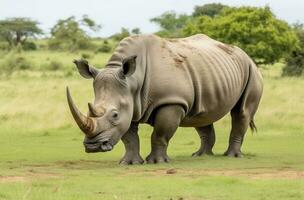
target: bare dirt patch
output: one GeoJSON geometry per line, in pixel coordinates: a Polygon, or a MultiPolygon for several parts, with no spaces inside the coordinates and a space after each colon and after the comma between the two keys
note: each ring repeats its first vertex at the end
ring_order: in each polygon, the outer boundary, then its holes
{"type": "MultiPolygon", "coordinates": [[[[247,169],[226,170],[218,169],[214,170],[206,169],[187,169],[169,168],[171,169],[167,169],[145,170],[141,172],[144,174],[149,174],[159,176],[172,176],[176,175],[192,177],[210,176],[214,176],[237,177],[246,177],[252,179],[260,180],[275,179],[285,179],[292,180],[299,179],[304,180],[304,171],[289,169],[247,169]]],[[[137,171],[129,170],[125,171],[123,175],[139,174],[138,169],[137,171]]]]}
{"type": "Polygon", "coordinates": [[[33,170],[28,170],[24,175],[16,176],[13,175],[3,176],[0,175],[0,183],[15,182],[22,182],[29,181],[35,179],[43,179],[58,178],[63,177],[59,174],[53,173],[48,173],[40,172],[33,170]]]}
{"type": "Polygon", "coordinates": [[[304,171],[286,170],[280,170],[276,169],[274,170],[260,170],[262,171],[250,170],[213,170],[202,172],[206,174],[204,175],[215,176],[219,176],[238,177],[247,177],[253,179],[300,179],[304,179],[304,171]]]}
{"type": "Polygon", "coordinates": [[[5,182],[21,182],[25,181],[25,177],[23,176],[0,176],[0,183],[5,182]]]}

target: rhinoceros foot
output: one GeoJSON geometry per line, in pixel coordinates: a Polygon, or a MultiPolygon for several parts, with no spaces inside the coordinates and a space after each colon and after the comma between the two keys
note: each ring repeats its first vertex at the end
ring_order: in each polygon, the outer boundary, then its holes
{"type": "Polygon", "coordinates": [[[170,161],[169,157],[164,153],[165,154],[161,154],[151,153],[148,157],[147,155],[146,162],[149,164],[164,163],[166,163],[170,161]]]}
{"type": "Polygon", "coordinates": [[[233,157],[242,158],[243,156],[240,150],[232,149],[228,149],[224,154],[224,156],[233,157]]]}
{"type": "Polygon", "coordinates": [[[144,161],[141,157],[140,155],[135,155],[137,156],[131,155],[126,155],[120,160],[119,164],[124,165],[130,165],[143,164],[144,162],[144,161]]]}
{"type": "Polygon", "coordinates": [[[214,155],[212,151],[212,150],[199,149],[199,150],[193,153],[192,156],[193,157],[197,157],[205,155],[210,155],[210,156],[214,155]]]}

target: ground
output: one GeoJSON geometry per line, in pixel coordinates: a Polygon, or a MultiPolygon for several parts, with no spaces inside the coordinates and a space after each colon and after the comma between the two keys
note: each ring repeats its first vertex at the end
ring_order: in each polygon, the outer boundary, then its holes
{"type": "MultiPolygon", "coordinates": [[[[304,83],[304,78],[280,78],[281,65],[267,66],[262,69],[265,82],[265,89],[261,104],[255,121],[258,128],[258,133],[247,132],[243,147],[244,157],[240,159],[223,157],[222,154],[227,147],[230,127],[229,115],[215,124],[217,140],[214,150],[215,156],[205,156],[197,158],[189,157],[199,146],[199,139],[193,128],[179,128],[176,134],[170,143],[169,152],[172,162],[167,164],[132,166],[121,166],[117,164],[125,151],[121,142],[111,152],[92,154],[86,154],[82,144],[83,136],[70,115],[66,101],[65,88],[68,84],[76,103],[83,112],[87,111],[86,104],[93,99],[91,80],[86,80],[77,75],[67,76],[59,76],[53,73],[25,72],[15,74],[10,77],[2,77],[0,83],[0,199],[28,199],[32,200],[63,199],[99,199],[140,200],[144,199],[163,200],[224,200],[228,199],[239,200],[244,199],[248,200],[267,199],[297,200],[304,199],[304,83]]],[[[150,150],[150,137],[152,128],[147,125],[140,125],[141,153],[143,157],[147,156],[150,150]]]]}

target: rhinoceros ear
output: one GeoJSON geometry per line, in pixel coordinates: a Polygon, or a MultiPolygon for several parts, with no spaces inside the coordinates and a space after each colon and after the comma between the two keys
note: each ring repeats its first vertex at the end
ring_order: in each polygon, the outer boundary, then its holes
{"type": "Polygon", "coordinates": [[[131,76],[135,71],[136,69],[136,56],[133,56],[129,57],[123,60],[122,65],[123,63],[122,68],[122,72],[125,77],[131,76]]]}
{"type": "Polygon", "coordinates": [[[95,78],[99,72],[99,70],[93,67],[89,66],[88,61],[83,59],[79,59],[81,60],[75,60],[72,62],[76,65],[79,72],[82,77],[83,75],[83,77],[88,79],[93,78],[95,78]]]}

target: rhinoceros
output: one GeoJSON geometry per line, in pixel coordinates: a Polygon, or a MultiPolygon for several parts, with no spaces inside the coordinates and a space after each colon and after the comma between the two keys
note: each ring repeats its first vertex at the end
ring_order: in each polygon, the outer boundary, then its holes
{"type": "Polygon", "coordinates": [[[110,151],[121,139],[125,147],[125,154],[120,161],[121,164],[140,164],[145,163],[139,152],[140,146],[138,132],[139,123],[147,123],[154,127],[151,139],[151,152],[146,158],[146,163],[157,163],[170,161],[167,152],[168,144],[178,127],[194,127],[201,139],[201,146],[192,156],[213,155],[212,149],[215,142],[215,133],[213,123],[220,119],[229,112],[231,113],[232,125],[228,147],[224,155],[232,157],[242,157],[241,148],[247,128],[256,129],[254,119],[261,97],[263,88],[262,77],[257,67],[249,56],[238,47],[222,43],[202,34],[186,37],[188,38],[166,39],[153,35],[138,35],[127,37],[120,42],[104,68],[98,69],[88,64],[86,60],[80,59],[74,61],[80,74],[85,78],[93,80],[95,99],[93,103],[88,103],[88,114],[84,115],[76,107],[67,88],[67,99],[72,114],[78,126],[85,133],[84,144],[86,152],[103,152],[110,151]]]}

